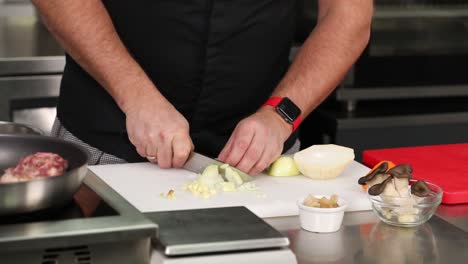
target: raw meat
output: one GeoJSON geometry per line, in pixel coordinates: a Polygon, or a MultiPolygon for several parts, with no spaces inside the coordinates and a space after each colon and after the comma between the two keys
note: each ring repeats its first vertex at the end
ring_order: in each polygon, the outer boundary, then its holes
{"type": "Polygon", "coordinates": [[[68,167],[68,161],[64,159],[56,153],[39,152],[34,154],[26,156],[20,160],[16,167],[10,168],[6,170],[4,174],[0,178],[0,183],[7,183],[28,181],[34,179],[44,177],[50,177],[55,176],[62,175],[68,167]]]}

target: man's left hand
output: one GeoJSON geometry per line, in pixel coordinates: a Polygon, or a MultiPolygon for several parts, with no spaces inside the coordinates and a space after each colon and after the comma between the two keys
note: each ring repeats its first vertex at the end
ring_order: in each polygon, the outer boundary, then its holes
{"type": "Polygon", "coordinates": [[[293,127],[280,117],[273,107],[265,106],[260,109],[255,113],[239,122],[230,138],[218,157],[218,160],[229,164],[251,175],[257,175],[265,169],[281,155],[284,143],[291,134],[293,127]]]}

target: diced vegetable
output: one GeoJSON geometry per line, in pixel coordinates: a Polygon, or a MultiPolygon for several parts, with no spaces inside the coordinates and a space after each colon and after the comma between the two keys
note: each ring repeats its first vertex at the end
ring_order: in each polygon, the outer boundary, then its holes
{"type": "Polygon", "coordinates": [[[338,196],[336,195],[332,195],[329,199],[324,196],[319,199],[314,196],[309,194],[305,200],[303,204],[310,207],[323,208],[335,208],[339,207],[338,202],[338,196]]]}
{"type": "Polygon", "coordinates": [[[236,191],[236,187],[234,183],[232,182],[222,182],[221,184],[220,182],[221,189],[225,192],[232,192],[236,191]]]}
{"type": "Polygon", "coordinates": [[[175,192],[174,190],[170,189],[167,194],[161,193],[160,192],[160,197],[163,198],[171,199],[172,200],[176,199],[175,192]]]}
{"type": "Polygon", "coordinates": [[[211,166],[207,166],[203,172],[198,178],[201,184],[205,185],[209,188],[214,188],[216,184],[217,184],[224,181],[220,174],[219,173],[218,165],[209,165],[211,166]]]}
{"type": "Polygon", "coordinates": [[[243,182],[239,174],[232,169],[231,167],[227,167],[226,169],[225,167],[225,174],[224,174],[227,181],[232,182],[235,186],[236,188],[241,185],[243,184],[243,182]]]}
{"type": "Polygon", "coordinates": [[[250,182],[244,182],[242,178],[236,170],[231,167],[227,164],[218,165],[216,164],[207,166],[204,170],[203,173],[198,175],[197,179],[195,181],[188,183],[184,185],[183,189],[189,191],[196,196],[198,196],[207,199],[221,192],[250,191],[257,190],[258,188],[254,183],[250,182]]]}

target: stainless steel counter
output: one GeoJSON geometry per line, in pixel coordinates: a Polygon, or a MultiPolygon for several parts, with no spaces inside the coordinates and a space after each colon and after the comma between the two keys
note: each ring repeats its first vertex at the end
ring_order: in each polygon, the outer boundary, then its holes
{"type": "Polygon", "coordinates": [[[451,263],[466,263],[468,256],[468,204],[464,205],[450,206],[441,205],[436,215],[427,223],[415,228],[404,228],[390,226],[380,221],[372,211],[346,213],[341,230],[335,233],[325,234],[312,233],[301,229],[298,217],[285,217],[264,219],[269,223],[289,237],[291,242],[291,248],[296,255],[299,264],[326,263],[451,263]]]}

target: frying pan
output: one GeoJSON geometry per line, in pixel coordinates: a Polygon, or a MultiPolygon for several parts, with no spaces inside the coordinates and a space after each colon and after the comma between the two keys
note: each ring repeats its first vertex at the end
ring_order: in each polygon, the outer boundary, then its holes
{"type": "Polygon", "coordinates": [[[4,173],[5,169],[16,166],[22,157],[39,152],[50,152],[58,154],[68,161],[69,166],[67,170],[63,175],[52,177],[45,177],[24,182],[0,184],[0,215],[7,215],[25,213],[64,205],[70,201],[75,193],[81,185],[87,171],[88,154],[85,150],[73,143],[59,139],[45,136],[23,135],[0,135],[0,175],[4,173]]]}
{"type": "Polygon", "coordinates": [[[10,122],[0,121],[0,134],[21,134],[40,135],[44,135],[44,132],[37,128],[24,124],[10,122]]]}

